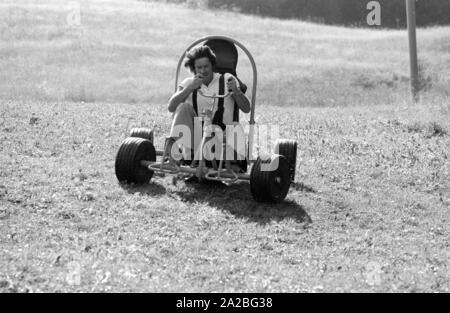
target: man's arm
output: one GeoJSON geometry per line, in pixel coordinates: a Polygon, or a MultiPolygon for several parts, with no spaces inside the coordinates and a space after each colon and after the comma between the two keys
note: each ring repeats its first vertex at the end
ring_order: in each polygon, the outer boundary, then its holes
{"type": "Polygon", "coordinates": [[[178,90],[175,94],[174,93],[170,99],[168,104],[168,108],[169,112],[173,113],[176,109],[180,103],[185,102],[188,97],[192,92],[200,87],[202,83],[202,77],[200,74],[196,74],[198,75],[195,75],[191,83],[190,83],[185,87],[179,86],[178,90]]]}
{"type": "Polygon", "coordinates": [[[236,89],[238,90],[233,92],[233,97],[239,108],[245,113],[249,113],[250,111],[250,102],[246,95],[239,89],[236,89]]]}
{"type": "Polygon", "coordinates": [[[245,113],[249,113],[250,111],[250,102],[246,95],[238,88],[236,80],[234,77],[230,77],[227,82],[227,89],[233,91],[232,96],[239,108],[245,113]]]}
{"type": "Polygon", "coordinates": [[[185,102],[188,97],[194,90],[189,85],[185,88],[181,87],[180,85],[178,91],[174,94],[172,96],[169,101],[168,106],[168,111],[172,113],[175,112],[176,109],[180,103],[185,102]]]}

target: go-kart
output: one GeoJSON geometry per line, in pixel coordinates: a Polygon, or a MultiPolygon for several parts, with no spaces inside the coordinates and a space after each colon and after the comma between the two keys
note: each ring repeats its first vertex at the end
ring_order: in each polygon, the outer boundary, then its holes
{"type": "MultiPolygon", "coordinates": [[[[226,159],[225,149],[218,153],[223,157],[216,159],[205,159],[203,153],[205,144],[211,137],[211,132],[205,128],[211,123],[210,115],[205,114],[203,124],[204,128],[201,143],[195,153],[198,161],[174,163],[169,161],[167,145],[170,138],[166,136],[165,147],[161,150],[156,150],[153,144],[154,140],[153,130],[148,128],[133,128],[129,137],[124,140],[120,147],[115,160],[115,171],[117,179],[121,182],[140,184],[145,184],[150,182],[154,172],[177,175],[183,173],[195,175],[199,181],[220,181],[228,184],[241,180],[250,181],[250,191],[254,199],[259,202],[280,202],[284,200],[295,177],[297,149],[297,142],[293,140],[281,139],[276,140],[274,153],[259,153],[255,159],[253,153],[253,147],[255,131],[255,109],[257,78],[257,72],[254,60],[249,51],[240,42],[225,36],[208,36],[192,42],[180,58],[177,66],[175,84],[175,91],[177,91],[180,71],[186,52],[192,48],[202,43],[210,47],[216,55],[216,66],[215,71],[221,74],[230,73],[238,79],[241,89],[245,94],[247,87],[236,75],[238,56],[237,46],[245,52],[252,66],[253,76],[250,117],[248,134],[245,134],[247,143],[244,160],[226,159]]],[[[231,93],[206,95],[199,92],[199,96],[208,97],[214,100],[230,96],[231,93]]],[[[226,147],[225,142],[222,148],[226,147]]]]}

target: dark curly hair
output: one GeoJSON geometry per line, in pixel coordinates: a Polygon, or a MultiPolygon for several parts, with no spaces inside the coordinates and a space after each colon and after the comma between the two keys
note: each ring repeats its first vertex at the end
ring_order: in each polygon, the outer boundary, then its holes
{"type": "Polygon", "coordinates": [[[200,58],[207,57],[210,61],[214,70],[215,69],[216,61],[216,57],[214,53],[211,49],[211,48],[205,45],[197,47],[196,47],[187,52],[185,61],[184,66],[189,68],[192,73],[195,73],[195,60],[199,59],[200,58]]]}

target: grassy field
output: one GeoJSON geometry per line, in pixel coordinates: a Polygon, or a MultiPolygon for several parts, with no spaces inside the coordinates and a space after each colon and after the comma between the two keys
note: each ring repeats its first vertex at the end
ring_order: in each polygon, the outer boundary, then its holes
{"type": "MultiPolygon", "coordinates": [[[[450,49],[449,26],[418,30],[423,83],[429,88],[417,105],[409,103],[407,44],[405,31],[364,30],[317,25],[298,21],[285,21],[150,2],[120,1],[81,2],[81,26],[67,26],[66,16],[71,9],[69,2],[50,1],[3,1],[0,5],[0,266],[0,292],[78,291],[223,292],[396,292],[449,292],[450,124],[450,49]],[[261,205],[252,200],[247,183],[228,186],[187,185],[170,177],[156,176],[148,186],[119,186],[114,173],[114,161],[119,145],[133,126],[155,126],[158,148],[168,132],[170,117],[165,104],[172,91],[176,63],[185,46],[198,37],[209,34],[227,34],[244,43],[255,56],[259,73],[257,122],[279,124],[282,137],[296,139],[299,143],[296,181],[284,203],[277,205],[261,205]]],[[[249,65],[243,58],[237,74],[250,83],[249,65]]]]}

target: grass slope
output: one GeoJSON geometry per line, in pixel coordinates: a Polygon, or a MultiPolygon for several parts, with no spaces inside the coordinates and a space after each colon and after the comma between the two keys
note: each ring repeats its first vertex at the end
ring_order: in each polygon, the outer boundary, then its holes
{"type": "MultiPolygon", "coordinates": [[[[448,69],[448,53],[444,48],[448,28],[422,29],[419,34],[426,45],[433,75],[433,86],[420,104],[412,105],[403,100],[407,83],[401,80],[407,66],[403,50],[406,44],[401,32],[348,29],[206,11],[153,3],[117,2],[82,2],[82,32],[64,26],[67,9],[56,1],[36,4],[27,2],[3,3],[0,8],[10,40],[2,41],[0,123],[0,291],[203,291],[207,292],[334,291],[410,291],[449,292],[449,242],[450,170],[449,153],[450,109],[438,73],[448,69]],[[258,123],[279,123],[282,136],[299,142],[297,177],[285,203],[273,206],[254,203],[246,183],[226,187],[190,185],[158,175],[149,186],[119,186],[114,175],[114,160],[117,149],[130,127],[155,124],[158,147],[168,131],[170,116],[164,104],[172,89],[174,66],[181,51],[192,39],[210,33],[228,33],[248,45],[258,61],[260,77],[258,123]],[[337,59],[331,47],[349,52],[337,59]],[[213,19],[221,19],[217,26],[202,26],[213,19]],[[391,74],[401,78],[382,83],[391,74]],[[292,83],[293,76],[303,84],[292,83]]],[[[240,71],[245,78],[245,61],[240,71]]]]}
{"type": "MultiPolygon", "coordinates": [[[[307,106],[326,106],[356,104],[378,104],[395,103],[408,95],[408,58],[406,31],[383,31],[356,29],[319,25],[296,21],[287,21],[249,16],[226,12],[184,8],[179,6],[150,2],[120,1],[80,1],[81,25],[73,28],[67,24],[67,16],[73,9],[69,2],[49,0],[38,4],[27,1],[2,2],[0,13],[1,22],[0,94],[3,98],[80,101],[104,101],[164,103],[172,90],[176,63],[186,46],[195,39],[210,34],[227,34],[245,44],[255,57],[259,74],[258,99],[260,104],[307,106]]],[[[424,79],[431,78],[435,96],[448,96],[450,61],[450,27],[419,29],[418,38],[424,79]]],[[[249,63],[242,57],[238,72],[246,82],[250,82],[249,63]]]]}

